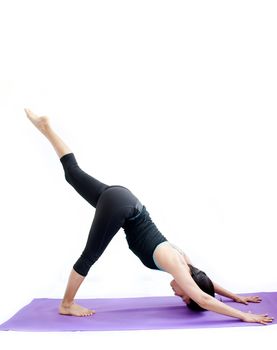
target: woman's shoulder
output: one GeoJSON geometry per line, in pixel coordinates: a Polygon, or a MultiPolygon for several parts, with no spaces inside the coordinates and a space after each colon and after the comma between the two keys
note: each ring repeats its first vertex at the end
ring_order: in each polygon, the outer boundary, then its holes
{"type": "Polygon", "coordinates": [[[172,247],[178,251],[185,260],[187,264],[192,264],[191,260],[188,257],[184,252],[184,251],[174,244],[170,242],[169,242],[172,247]]]}
{"type": "Polygon", "coordinates": [[[184,255],[186,254],[182,251],[184,250],[182,250],[177,246],[171,242],[169,242],[172,247],[177,250],[180,254],[184,255]]]}

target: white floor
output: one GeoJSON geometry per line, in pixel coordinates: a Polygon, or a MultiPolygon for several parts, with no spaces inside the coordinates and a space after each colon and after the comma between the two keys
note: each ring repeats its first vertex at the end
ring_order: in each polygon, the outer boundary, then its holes
{"type": "Polygon", "coordinates": [[[144,331],[96,332],[79,332],[41,333],[13,332],[9,331],[0,333],[0,340],[1,348],[6,350],[23,348],[34,349],[51,349],[51,347],[67,349],[76,349],[80,348],[97,349],[135,349],[149,349],[153,348],[158,349],[211,349],[215,350],[220,349],[236,349],[239,347],[249,349],[261,349],[267,346],[276,346],[277,332],[277,327],[275,325],[261,327],[206,329],[178,330],[144,331]]]}

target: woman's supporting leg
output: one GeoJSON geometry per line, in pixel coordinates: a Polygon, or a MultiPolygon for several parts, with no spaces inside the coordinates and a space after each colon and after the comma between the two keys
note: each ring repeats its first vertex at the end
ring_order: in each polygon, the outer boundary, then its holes
{"type": "Polygon", "coordinates": [[[70,276],[68,284],[60,309],[60,313],[69,312],[67,313],[74,312],[71,306],[73,302],[73,309],[74,307],[73,300],[78,289],[83,280],[88,273],[92,265],[99,259],[115,235],[123,225],[126,219],[134,215],[137,199],[129,190],[116,186],[106,190],[100,198],[97,204],[96,210],[84,250],[74,265],[70,276]]]}
{"type": "Polygon", "coordinates": [[[103,253],[112,239],[122,226],[126,218],[133,215],[135,202],[136,198],[127,190],[115,187],[107,190],[99,200],[86,244],[84,249],[81,255],[75,263],[71,272],[63,299],[58,311],[62,314],[68,314],[80,316],[84,314],[88,316],[95,311],[86,309],[74,304],[74,298],[82,282],[88,273],[91,267],[99,258],[103,253]]]}
{"type": "Polygon", "coordinates": [[[111,187],[103,193],[98,202],[87,240],[86,244],[81,255],[75,263],[73,267],[76,272],[83,276],[87,275],[91,267],[100,257],[112,239],[122,226],[127,218],[132,216],[134,212],[136,198],[126,189],[119,187],[111,187]]]}

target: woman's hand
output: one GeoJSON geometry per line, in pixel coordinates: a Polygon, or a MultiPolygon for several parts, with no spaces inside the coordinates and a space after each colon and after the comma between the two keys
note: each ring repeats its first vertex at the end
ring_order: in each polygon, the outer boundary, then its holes
{"type": "Polygon", "coordinates": [[[273,317],[269,317],[268,314],[253,314],[250,312],[246,313],[244,313],[242,318],[241,319],[242,321],[247,322],[258,323],[265,324],[271,323],[274,318],[273,317]]]}
{"type": "Polygon", "coordinates": [[[261,302],[262,299],[258,296],[236,296],[234,299],[235,302],[242,303],[247,305],[249,301],[250,302],[257,303],[261,302]]]}

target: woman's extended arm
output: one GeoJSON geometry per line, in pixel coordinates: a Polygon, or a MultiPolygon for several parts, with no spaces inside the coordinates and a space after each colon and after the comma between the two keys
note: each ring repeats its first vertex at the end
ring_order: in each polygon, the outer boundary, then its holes
{"type": "Polygon", "coordinates": [[[268,322],[272,322],[273,318],[266,315],[268,314],[259,315],[250,313],[246,313],[229,306],[220,301],[204,292],[200,289],[191,276],[187,267],[178,260],[170,259],[167,264],[166,268],[169,273],[173,276],[175,280],[178,284],[185,292],[188,296],[203,308],[208,310],[228,316],[236,318],[246,322],[256,322],[264,324],[267,324],[268,322]]]}
{"type": "Polygon", "coordinates": [[[216,299],[212,297],[200,289],[191,276],[189,272],[182,263],[175,262],[174,266],[170,267],[170,272],[178,284],[187,295],[198,304],[203,308],[212,311],[236,318],[243,319],[243,312],[228,306],[216,299]]]}
{"type": "Polygon", "coordinates": [[[237,295],[225,289],[213,281],[212,282],[214,287],[215,293],[220,294],[218,295],[224,296],[233,300],[236,301],[237,295]]]}
{"type": "Polygon", "coordinates": [[[245,304],[247,305],[249,301],[250,302],[258,303],[261,302],[262,299],[258,296],[240,296],[233,293],[225,289],[213,281],[212,282],[214,286],[215,292],[215,293],[220,294],[218,295],[224,296],[233,300],[236,302],[245,304]]]}

